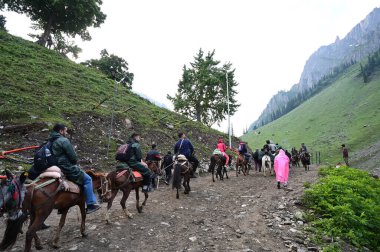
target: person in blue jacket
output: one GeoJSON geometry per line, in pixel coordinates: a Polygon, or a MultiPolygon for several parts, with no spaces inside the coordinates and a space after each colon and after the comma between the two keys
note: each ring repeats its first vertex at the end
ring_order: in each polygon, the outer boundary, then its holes
{"type": "Polygon", "coordinates": [[[199,164],[199,162],[195,156],[194,155],[194,148],[192,144],[189,139],[187,139],[185,134],[182,132],[181,131],[178,135],[179,139],[180,138],[175,145],[174,150],[175,155],[183,154],[193,165],[193,169],[192,178],[196,178],[195,173],[197,168],[199,164]]]}

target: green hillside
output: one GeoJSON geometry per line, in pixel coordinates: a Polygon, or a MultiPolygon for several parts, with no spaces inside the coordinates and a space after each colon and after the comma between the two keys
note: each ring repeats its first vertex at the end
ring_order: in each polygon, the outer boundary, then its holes
{"type": "Polygon", "coordinates": [[[380,73],[378,72],[373,75],[371,82],[364,84],[362,77],[359,77],[360,66],[356,64],[345,71],[333,84],[298,107],[286,115],[271,123],[252,132],[247,133],[243,138],[248,142],[251,148],[262,148],[266,140],[270,139],[288,149],[296,146],[298,150],[303,141],[312,152],[321,151],[321,162],[325,163],[332,164],[342,161],[341,156],[340,147],[342,143],[346,144],[350,150],[351,154],[378,142],[380,138],[380,73]]]}
{"type": "Polygon", "coordinates": [[[115,94],[114,82],[97,71],[75,63],[51,50],[0,31],[0,151],[30,145],[38,144],[47,137],[47,130],[54,122],[63,122],[70,125],[72,141],[78,148],[78,155],[92,164],[108,165],[112,164],[114,152],[117,145],[127,140],[133,132],[140,132],[143,138],[142,144],[145,151],[154,142],[158,143],[159,150],[166,151],[171,150],[179,131],[185,131],[197,149],[197,157],[207,157],[211,152],[218,135],[222,134],[203,125],[191,121],[184,117],[165,109],[159,108],[148,101],[122,87],[118,88],[117,96],[115,94]],[[103,161],[107,159],[108,134],[110,127],[113,102],[115,100],[115,122],[111,142],[111,150],[108,155],[109,163],[103,161]],[[124,123],[127,118],[131,123],[124,123]]]}

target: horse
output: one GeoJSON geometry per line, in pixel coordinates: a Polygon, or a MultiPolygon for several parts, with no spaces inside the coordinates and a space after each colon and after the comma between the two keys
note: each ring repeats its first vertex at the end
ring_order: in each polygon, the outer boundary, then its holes
{"type": "MultiPolygon", "coordinates": [[[[143,186],[143,179],[140,173],[136,172],[133,172],[131,168],[128,169],[114,170],[107,175],[107,179],[111,189],[107,194],[104,199],[107,203],[107,207],[105,219],[107,223],[110,223],[109,215],[109,211],[116,196],[119,190],[123,192],[123,196],[120,202],[120,204],[126,217],[132,219],[133,215],[130,213],[126,207],[126,202],[128,198],[131,191],[135,189],[136,195],[136,206],[138,213],[142,213],[143,206],[145,206],[148,198],[148,193],[144,192],[145,199],[140,207],[139,200],[139,188],[143,186]]],[[[155,162],[151,162],[147,167],[156,175],[161,175],[161,170],[159,166],[157,166],[155,162]]]]}
{"type": "MultiPolygon", "coordinates": [[[[146,163],[151,171],[158,171],[160,169],[159,175],[161,176],[162,174],[161,167],[159,163],[161,161],[155,160],[147,160],[146,163]]],[[[159,177],[155,172],[154,175],[152,179],[152,185],[154,189],[157,189],[159,185],[159,177]]]]}
{"type": "Polygon", "coordinates": [[[308,171],[309,170],[310,160],[311,159],[310,154],[309,152],[302,152],[300,155],[301,162],[305,169],[305,171],[308,171]]]}
{"type": "Polygon", "coordinates": [[[271,176],[273,172],[273,170],[272,161],[270,156],[267,154],[265,154],[262,158],[262,166],[264,174],[265,177],[266,175],[266,170],[269,169],[270,173],[271,176]]]}
{"type": "Polygon", "coordinates": [[[240,174],[240,169],[243,172],[244,176],[248,175],[249,169],[248,170],[249,163],[247,159],[245,158],[244,154],[241,154],[237,152],[236,165],[236,175],[237,177],[239,172],[240,174]]]}
{"type": "MultiPolygon", "coordinates": [[[[212,174],[212,181],[215,182],[214,176],[215,166],[218,165],[218,167],[216,173],[216,178],[218,178],[218,176],[220,180],[223,180],[224,178],[224,174],[226,174],[226,179],[228,179],[228,176],[226,166],[225,168],[226,159],[225,157],[219,154],[215,154],[211,156],[210,161],[209,172],[213,173],[212,174]]],[[[228,165],[230,165],[231,161],[231,157],[230,157],[228,165]]]]}
{"type": "Polygon", "coordinates": [[[291,162],[292,166],[297,167],[301,166],[300,165],[299,162],[299,156],[297,155],[292,155],[291,158],[291,162]]]}
{"type": "MultiPolygon", "coordinates": [[[[35,246],[38,250],[42,249],[41,241],[36,233],[41,229],[42,225],[53,209],[58,209],[61,214],[60,222],[53,240],[52,245],[55,249],[59,247],[60,232],[65,223],[66,217],[69,209],[75,205],[79,205],[81,216],[81,226],[80,230],[83,238],[87,236],[85,232],[85,220],[86,216],[85,205],[85,196],[83,190],[79,189],[79,192],[73,193],[74,192],[64,190],[64,184],[68,182],[58,178],[45,177],[35,181],[26,187],[26,195],[22,205],[22,214],[14,220],[9,220],[6,225],[6,228],[3,240],[0,246],[0,249],[5,249],[15,243],[18,235],[21,231],[22,225],[30,214],[30,223],[26,235],[24,251],[31,251],[33,237],[35,241],[35,246]]],[[[91,170],[87,170],[86,173],[92,178],[93,184],[93,188],[99,192],[107,191],[106,175],[102,173],[95,173],[91,170]]]]}
{"type": "Polygon", "coordinates": [[[175,159],[172,185],[172,189],[176,188],[177,190],[176,195],[176,199],[179,199],[179,190],[181,186],[181,181],[183,176],[183,185],[185,189],[183,194],[188,194],[191,190],[190,186],[189,184],[192,172],[192,164],[187,160],[185,156],[181,155],[178,155],[176,161],[175,159]]]}

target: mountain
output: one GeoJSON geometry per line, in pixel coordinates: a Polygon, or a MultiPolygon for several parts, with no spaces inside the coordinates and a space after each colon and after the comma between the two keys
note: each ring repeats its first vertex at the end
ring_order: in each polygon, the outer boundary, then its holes
{"type": "Polygon", "coordinates": [[[345,143],[349,149],[351,164],[356,167],[374,170],[380,175],[379,161],[380,157],[380,77],[379,65],[377,66],[368,83],[364,83],[362,76],[360,76],[361,68],[359,62],[343,71],[329,86],[287,114],[278,119],[245,135],[241,138],[249,143],[251,149],[262,148],[267,138],[289,150],[294,147],[300,148],[301,143],[305,143],[309,150],[313,155],[313,162],[315,162],[316,152],[320,152],[321,162],[335,166],[339,162],[343,162],[340,146],[345,143]]]}
{"type": "Polygon", "coordinates": [[[271,98],[267,106],[259,117],[248,129],[251,130],[264,125],[284,115],[296,107],[316,93],[315,90],[320,91],[320,86],[326,86],[326,83],[320,83],[324,80],[333,78],[342,71],[356,62],[360,61],[380,48],[380,8],[375,8],[367,17],[358,24],[341,40],[338,36],[335,42],[329,45],[320,47],[317,51],[310,56],[305,65],[298,84],[295,84],[288,92],[281,91],[271,98]]]}
{"type": "MultiPolygon", "coordinates": [[[[141,134],[143,152],[146,153],[152,143],[156,143],[161,152],[173,151],[173,147],[177,139],[178,132],[183,131],[191,140],[196,150],[196,154],[199,159],[208,159],[215,146],[217,137],[226,135],[178,114],[156,106],[147,100],[120,86],[115,94],[114,82],[98,71],[73,62],[63,56],[36,44],[0,31],[0,151],[41,144],[47,138],[49,130],[55,122],[62,122],[68,125],[71,141],[76,146],[81,166],[89,165],[108,170],[114,168],[114,154],[118,145],[126,142],[132,133],[137,132],[141,134]]],[[[0,158],[0,168],[9,165],[13,168],[17,167],[19,163],[9,163],[0,158]]],[[[234,145],[239,140],[234,138],[234,145]]]]}

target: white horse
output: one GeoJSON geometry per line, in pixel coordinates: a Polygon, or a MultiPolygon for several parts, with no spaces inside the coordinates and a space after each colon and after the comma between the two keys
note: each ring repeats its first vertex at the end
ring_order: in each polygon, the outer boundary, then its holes
{"type": "Polygon", "coordinates": [[[266,175],[266,169],[268,168],[270,172],[271,176],[272,174],[272,166],[271,159],[269,155],[264,155],[262,158],[262,166],[264,174],[265,177],[266,175]]]}

